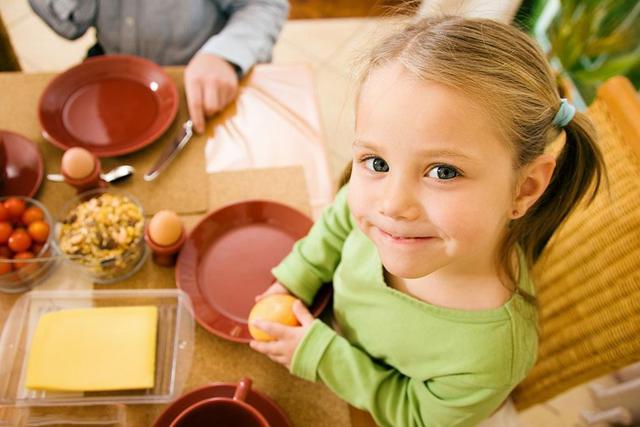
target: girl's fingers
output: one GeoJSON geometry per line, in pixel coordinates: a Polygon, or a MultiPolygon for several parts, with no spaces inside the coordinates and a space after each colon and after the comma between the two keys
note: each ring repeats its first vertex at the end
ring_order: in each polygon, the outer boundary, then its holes
{"type": "Polygon", "coordinates": [[[253,340],[249,343],[251,348],[270,357],[279,356],[278,343],[275,341],[261,341],[253,340]]]}
{"type": "Polygon", "coordinates": [[[296,317],[302,326],[305,326],[311,323],[315,320],[311,313],[310,313],[308,309],[300,300],[296,300],[293,305],[293,311],[296,317]]]}
{"type": "Polygon", "coordinates": [[[266,321],[258,319],[252,322],[253,326],[259,329],[265,333],[273,337],[277,340],[282,338],[286,335],[288,327],[284,325],[278,323],[266,321]]]}

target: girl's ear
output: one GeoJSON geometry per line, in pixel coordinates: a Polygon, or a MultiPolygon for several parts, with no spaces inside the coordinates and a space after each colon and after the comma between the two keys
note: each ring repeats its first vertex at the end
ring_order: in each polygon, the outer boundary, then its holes
{"type": "Polygon", "coordinates": [[[523,168],[520,174],[513,204],[513,208],[509,218],[516,219],[525,215],[528,210],[540,197],[544,192],[549,184],[556,165],[556,161],[555,157],[549,154],[542,154],[529,164],[523,168]]]}

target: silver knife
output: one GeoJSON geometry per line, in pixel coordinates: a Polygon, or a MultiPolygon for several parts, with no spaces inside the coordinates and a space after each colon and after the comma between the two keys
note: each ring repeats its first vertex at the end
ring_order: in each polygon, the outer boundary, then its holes
{"type": "Polygon", "coordinates": [[[161,171],[165,169],[170,162],[175,158],[178,153],[190,140],[193,134],[193,123],[191,120],[187,120],[183,125],[183,130],[176,138],[168,144],[162,154],[154,165],[143,177],[145,181],[152,181],[158,176],[161,171]]]}

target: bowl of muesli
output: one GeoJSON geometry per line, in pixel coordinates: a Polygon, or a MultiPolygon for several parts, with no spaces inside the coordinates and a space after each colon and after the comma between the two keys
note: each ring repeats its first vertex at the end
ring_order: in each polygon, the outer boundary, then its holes
{"type": "Polygon", "coordinates": [[[96,189],[79,194],[64,205],[58,219],[55,231],[55,241],[59,251],[66,259],[82,267],[96,283],[112,283],[125,279],[137,271],[144,263],[147,253],[144,237],[144,214],[142,206],[136,198],[124,191],[110,189],[96,189]]]}

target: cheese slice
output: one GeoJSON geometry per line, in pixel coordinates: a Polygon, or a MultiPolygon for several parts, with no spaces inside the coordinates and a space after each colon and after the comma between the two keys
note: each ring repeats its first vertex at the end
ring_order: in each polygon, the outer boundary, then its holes
{"type": "Polygon", "coordinates": [[[155,362],[156,356],[157,306],[124,306],[122,307],[110,307],[70,309],[48,313],[40,317],[31,345],[27,366],[26,387],[37,390],[66,391],[95,391],[126,390],[152,388],[154,384],[155,362]]]}

